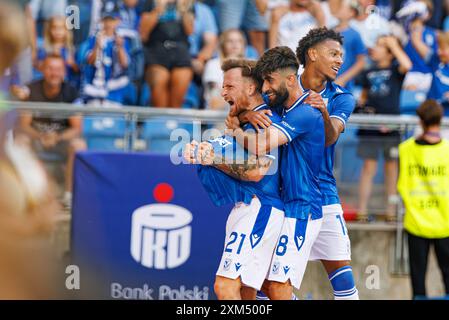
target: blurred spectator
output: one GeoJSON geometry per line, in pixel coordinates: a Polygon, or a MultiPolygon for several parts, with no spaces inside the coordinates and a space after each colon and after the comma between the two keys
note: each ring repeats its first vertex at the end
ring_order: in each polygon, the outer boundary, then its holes
{"type": "Polygon", "coordinates": [[[409,260],[413,298],[425,298],[426,294],[425,283],[429,249],[433,245],[441,272],[447,297],[449,297],[449,156],[449,141],[441,138],[440,125],[443,114],[442,107],[434,100],[426,100],[417,110],[423,132],[422,136],[409,138],[399,146],[400,172],[398,183],[398,189],[402,197],[405,206],[404,227],[408,236],[409,260]]]}
{"type": "Polygon", "coordinates": [[[289,7],[289,0],[255,0],[256,6],[260,14],[264,16],[268,26],[268,46],[270,47],[274,46],[277,42],[277,30],[274,30],[271,28],[273,15],[273,11],[279,10],[280,7],[289,7]]]}
{"type": "Polygon", "coordinates": [[[75,61],[75,56],[73,42],[72,32],[66,28],[66,18],[62,16],[53,17],[46,21],[44,29],[44,41],[43,46],[38,49],[38,66],[40,68],[43,61],[48,54],[56,54],[62,56],[66,65],[67,71],[66,75],[68,80],[74,85],[76,85],[75,75],[79,72],[79,68],[75,61]]]}
{"type": "MultiPolygon", "coordinates": [[[[81,116],[73,116],[68,119],[53,117],[34,117],[30,114],[24,112],[21,116],[21,130],[32,139],[32,145],[37,154],[42,152],[56,154],[66,161],[65,185],[64,204],[69,205],[71,200],[73,165],[75,154],[78,151],[87,149],[84,141],[80,139],[82,120],[81,116]]],[[[76,89],[64,81],[65,73],[65,65],[62,57],[55,55],[48,55],[45,59],[42,68],[44,78],[28,85],[26,91],[18,94],[21,100],[36,102],[65,103],[74,103],[78,98],[78,93],[76,89]]]]}
{"type": "MultiPolygon", "coordinates": [[[[449,115],[449,58],[449,32],[441,32],[438,37],[435,46],[430,46],[425,43],[422,37],[417,36],[412,39],[415,50],[425,62],[431,73],[431,82],[430,89],[427,96],[428,99],[434,99],[441,103],[445,109],[445,114],[449,115]]],[[[418,35],[421,31],[417,31],[418,35]]]]}
{"type": "Polygon", "coordinates": [[[17,65],[13,65],[5,70],[4,74],[0,76],[0,100],[1,98],[2,94],[4,98],[10,98],[10,90],[16,86],[20,86],[19,80],[18,69],[17,65]]]}
{"type": "Polygon", "coordinates": [[[199,1],[194,1],[194,15],[195,13],[194,32],[189,36],[190,48],[190,53],[192,57],[192,65],[195,76],[201,79],[207,61],[213,57],[216,52],[218,40],[218,27],[213,13],[209,6],[206,5],[199,1]]]}
{"type": "Polygon", "coordinates": [[[127,73],[127,69],[130,61],[129,54],[128,42],[117,33],[117,29],[120,22],[119,15],[116,7],[111,8],[106,8],[102,15],[102,22],[101,27],[95,36],[90,37],[86,55],[87,66],[83,72],[83,78],[82,93],[87,102],[102,101],[106,100],[121,104],[126,103],[127,96],[130,86],[130,82],[127,73]]]}
{"type": "Polygon", "coordinates": [[[375,5],[377,9],[377,13],[382,17],[387,20],[390,20],[393,16],[393,4],[394,0],[376,0],[375,3],[375,5]]]}
{"type": "Polygon", "coordinates": [[[423,43],[429,48],[431,52],[437,52],[437,47],[436,30],[427,26],[426,23],[431,17],[433,10],[433,5],[431,0],[420,0],[418,1],[407,2],[405,7],[400,10],[397,15],[402,17],[403,24],[409,38],[409,40],[404,49],[412,62],[413,66],[404,83],[404,87],[411,90],[419,90],[428,91],[431,81],[431,68],[426,64],[425,60],[428,57],[422,57],[419,52],[421,43],[423,43]],[[407,15],[402,15],[404,11],[410,13],[407,15]]]}
{"type": "Polygon", "coordinates": [[[443,23],[443,31],[449,31],[449,0],[445,0],[444,5],[445,17],[443,23]]]}
{"type": "MultiPolygon", "coordinates": [[[[366,113],[397,115],[400,113],[399,105],[400,93],[405,73],[410,69],[412,63],[401,47],[397,39],[391,36],[378,38],[377,45],[370,50],[370,55],[375,65],[363,73],[363,88],[360,104],[366,107],[364,109],[366,113]]],[[[395,219],[396,197],[397,162],[397,147],[400,141],[399,131],[393,131],[385,125],[378,130],[359,129],[358,134],[360,138],[357,153],[364,161],[360,179],[360,187],[358,219],[363,221],[367,219],[368,200],[370,199],[373,181],[377,168],[379,154],[383,154],[385,162],[385,184],[387,199],[386,218],[391,221],[395,219]]]]}
{"type": "Polygon", "coordinates": [[[140,32],[145,48],[146,76],[146,80],[151,90],[151,106],[158,107],[173,107],[178,108],[182,106],[186,94],[193,75],[189,45],[188,36],[194,32],[194,16],[192,0],[147,0],[144,7],[144,12],[141,19],[140,32]]]}
{"type": "Polygon", "coordinates": [[[95,23],[95,29],[93,26],[94,17],[97,15],[96,12],[98,12],[98,18],[94,22],[99,22],[99,18],[101,7],[101,0],[67,0],[69,6],[74,6],[78,8],[80,13],[79,17],[80,27],[73,30],[74,40],[74,44],[77,49],[84,42],[88,39],[90,35],[95,34],[97,25],[99,24],[95,23]]]}
{"type": "Polygon", "coordinates": [[[359,33],[349,26],[349,21],[356,15],[356,11],[350,4],[351,0],[338,0],[337,10],[333,15],[339,20],[339,24],[334,29],[339,32],[340,32],[344,39],[343,46],[344,53],[343,56],[343,63],[339,71],[338,76],[335,82],[349,90],[351,90],[354,82],[353,79],[359,75],[363,70],[365,66],[367,51],[359,33]]]}
{"type": "Polygon", "coordinates": [[[276,38],[270,38],[270,40],[277,40],[273,43],[269,43],[270,48],[277,46],[288,46],[295,52],[299,40],[305,36],[308,32],[312,28],[325,26],[326,22],[324,13],[319,2],[315,0],[290,0],[290,3],[288,7],[279,7],[273,11],[272,18],[272,23],[270,27],[270,34],[276,35],[276,38]]]}
{"type": "Polygon", "coordinates": [[[358,32],[362,38],[364,43],[367,48],[371,48],[375,46],[378,38],[381,36],[390,34],[390,27],[388,21],[377,13],[377,10],[375,6],[375,0],[359,0],[353,4],[357,8],[358,13],[355,19],[350,22],[350,26],[358,32]]]}
{"type": "Polygon", "coordinates": [[[221,33],[230,29],[241,29],[248,32],[250,43],[257,51],[259,56],[261,56],[265,50],[266,34],[268,27],[266,20],[264,18],[259,12],[256,6],[255,0],[217,0],[218,12],[218,20],[221,33]]]}
{"type": "Polygon", "coordinates": [[[31,0],[30,5],[33,16],[36,22],[36,33],[38,37],[42,37],[43,35],[45,23],[50,19],[57,16],[60,17],[66,15],[66,9],[68,4],[66,0],[31,0]]]}
{"type": "Polygon", "coordinates": [[[221,95],[223,80],[223,73],[221,67],[222,63],[227,59],[232,58],[244,58],[246,49],[246,40],[244,35],[239,29],[231,29],[221,33],[219,41],[219,57],[212,59],[207,62],[203,76],[204,96],[206,104],[206,108],[213,109],[225,109],[229,107],[221,95]]]}
{"type": "Polygon", "coordinates": [[[449,31],[449,0],[445,0],[444,2],[444,6],[445,16],[443,23],[443,31],[449,31]]]}
{"type": "MultiPolygon", "coordinates": [[[[139,0],[117,0],[120,14],[120,24],[117,30],[117,34],[125,39],[129,47],[129,54],[130,56],[127,74],[132,82],[138,87],[140,87],[144,75],[145,61],[142,43],[140,37],[139,30],[141,10],[139,0]]],[[[128,101],[128,104],[134,104],[138,101],[136,96],[136,101],[128,101]]],[[[114,5],[111,1],[109,5],[114,5]]]]}
{"type": "Polygon", "coordinates": [[[141,14],[139,6],[139,0],[121,0],[118,5],[119,6],[121,23],[120,27],[126,29],[133,30],[137,32],[139,28],[140,22],[140,16],[141,14]]]}
{"type": "MultiPolygon", "coordinates": [[[[63,279],[58,276],[54,258],[50,253],[50,238],[54,229],[54,223],[58,208],[51,186],[42,166],[26,146],[12,139],[10,134],[14,126],[15,122],[10,113],[0,110],[0,254],[0,299],[49,299],[62,298],[61,292],[56,289],[63,279]]],[[[23,14],[12,7],[0,2],[0,70],[2,76],[26,45],[26,21],[23,14]]]]}
{"type": "Polygon", "coordinates": [[[27,34],[23,36],[27,39],[28,45],[19,56],[16,62],[18,72],[18,76],[19,84],[23,85],[30,82],[33,76],[33,62],[35,62],[37,57],[37,41],[35,21],[32,12],[30,5],[31,0],[0,0],[0,2],[4,2],[13,4],[17,6],[26,17],[27,34]]]}

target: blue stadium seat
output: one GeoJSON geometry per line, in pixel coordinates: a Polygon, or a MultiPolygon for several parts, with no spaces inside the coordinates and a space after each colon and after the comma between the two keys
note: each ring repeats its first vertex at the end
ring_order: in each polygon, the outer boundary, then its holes
{"type": "Polygon", "coordinates": [[[86,140],[89,150],[114,151],[119,151],[123,150],[125,142],[126,124],[126,120],[118,118],[104,117],[95,117],[85,118],[83,124],[83,135],[86,140]]]}
{"type": "Polygon", "coordinates": [[[170,137],[173,131],[177,129],[183,129],[186,136],[182,136],[190,141],[192,136],[193,129],[193,125],[190,123],[182,123],[178,121],[170,119],[164,118],[156,118],[149,120],[145,121],[142,132],[142,136],[141,138],[145,140],[147,145],[147,150],[151,152],[158,153],[168,154],[174,145],[176,145],[180,141],[170,141],[170,137]]]}

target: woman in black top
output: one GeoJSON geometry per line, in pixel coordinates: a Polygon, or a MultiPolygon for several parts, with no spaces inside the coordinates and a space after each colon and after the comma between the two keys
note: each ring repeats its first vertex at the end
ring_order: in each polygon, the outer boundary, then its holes
{"type": "Polygon", "coordinates": [[[193,75],[189,50],[188,36],[193,33],[194,27],[194,22],[193,5],[192,0],[147,0],[144,7],[140,27],[140,34],[145,47],[146,73],[146,80],[151,90],[151,105],[157,107],[181,107],[186,93],[193,75]]]}

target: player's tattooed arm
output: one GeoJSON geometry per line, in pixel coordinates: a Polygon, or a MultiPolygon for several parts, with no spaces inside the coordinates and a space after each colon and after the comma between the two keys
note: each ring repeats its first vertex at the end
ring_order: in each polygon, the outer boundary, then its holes
{"type": "Polygon", "coordinates": [[[207,142],[202,142],[198,147],[198,152],[197,156],[198,162],[204,165],[211,165],[232,177],[239,180],[258,182],[266,175],[273,161],[270,157],[266,156],[259,157],[253,154],[251,154],[246,158],[239,161],[228,161],[224,155],[215,155],[211,144],[207,142]]]}
{"type": "Polygon", "coordinates": [[[259,182],[267,173],[273,161],[273,160],[266,156],[258,157],[256,155],[252,155],[241,164],[231,163],[227,163],[223,161],[226,159],[220,159],[224,162],[220,163],[214,164],[215,167],[220,170],[232,177],[239,180],[246,181],[259,182]]]}

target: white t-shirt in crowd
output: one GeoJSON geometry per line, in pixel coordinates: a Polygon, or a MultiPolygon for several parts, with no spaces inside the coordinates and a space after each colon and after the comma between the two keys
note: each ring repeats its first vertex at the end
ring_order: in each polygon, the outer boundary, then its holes
{"type": "Polygon", "coordinates": [[[307,11],[302,12],[289,12],[282,17],[279,22],[278,37],[278,45],[283,46],[287,46],[295,52],[299,41],[302,38],[313,28],[318,26],[316,19],[307,11]]]}
{"type": "Polygon", "coordinates": [[[368,48],[374,47],[376,43],[379,36],[387,35],[391,32],[389,23],[386,19],[376,13],[371,13],[365,20],[361,21],[354,19],[350,21],[350,26],[357,31],[360,35],[364,44],[368,48]]]}
{"type": "Polygon", "coordinates": [[[204,70],[202,79],[203,87],[205,88],[204,93],[204,98],[206,102],[206,108],[209,104],[210,94],[211,94],[208,88],[210,83],[214,83],[216,88],[221,91],[222,86],[223,82],[223,72],[221,68],[221,59],[218,57],[209,60],[206,64],[204,70]]]}

